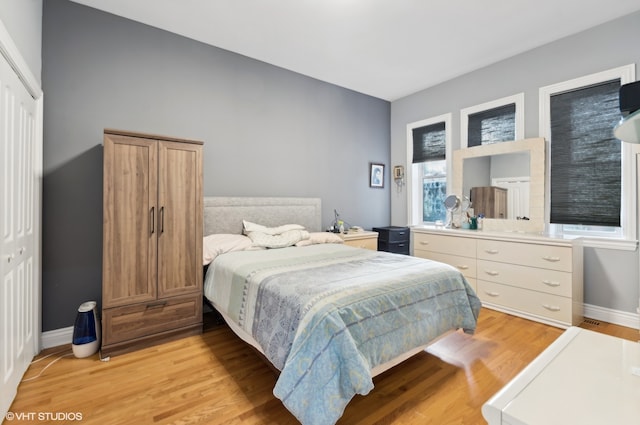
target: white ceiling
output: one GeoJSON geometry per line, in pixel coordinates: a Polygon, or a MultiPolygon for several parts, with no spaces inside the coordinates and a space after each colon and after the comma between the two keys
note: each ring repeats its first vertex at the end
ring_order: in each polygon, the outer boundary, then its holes
{"type": "Polygon", "coordinates": [[[175,33],[315,78],[379,98],[392,101],[506,58],[630,13],[640,9],[640,0],[72,0],[79,3],[175,33]]]}

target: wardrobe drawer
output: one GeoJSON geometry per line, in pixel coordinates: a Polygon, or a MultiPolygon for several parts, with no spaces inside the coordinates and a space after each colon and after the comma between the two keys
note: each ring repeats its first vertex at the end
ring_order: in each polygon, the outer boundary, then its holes
{"type": "Polygon", "coordinates": [[[571,247],[567,247],[551,245],[546,245],[487,240],[477,240],[477,258],[485,260],[507,263],[571,272],[572,270],[572,251],[571,247]]]}
{"type": "Polygon", "coordinates": [[[202,321],[202,299],[200,293],[190,296],[180,297],[120,307],[111,308],[103,310],[103,344],[108,345],[186,326],[202,321]]]}
{"type": "Polygon", "coordinates": [[[556,321],[568,324],[572,324],[572,303],[571,299],[554,295],[486,281],[477,279],[477,294],[482,302],[504,307],[510,310],[515,310],[550,319],[556,321]]]}
{"type": "Polygon", "coordinates": [[[466,277],[474,278],[477,276],[476,267],[476,262],[475,258],[464,257],[448,254],[444,254],[435,252],[423,251],[421,257],[448,264],[458,269],[466,277]]]}
{"type": "Polygon", "coordinates": [[[572,277],[571,273],[554,270],[544,269],[504,263],[482,260],[477,260],[477,267],[478,279],[504,284],[566,297],[571,297],[572,289],[572,277]]]}
{"type": "Polygon", "coordinates": [[[438,235],[414,232],[414,242],[413,247],[415,252],[419,250],[429,251],[456,255],[466,257],[476,257],[476,240],[472,238],[459,237],[438,235]]]}

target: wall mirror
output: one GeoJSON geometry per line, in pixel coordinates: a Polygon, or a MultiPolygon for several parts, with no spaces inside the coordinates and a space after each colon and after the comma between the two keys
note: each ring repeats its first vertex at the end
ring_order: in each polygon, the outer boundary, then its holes
{"type": "MultiPolygon", "coordinates": [[[[462,197],[467,196],[473,200],[472,189],[476,188],[474,193],[476,200],[489,187],[498,187],[497,191],[504,196],[507,206],[503,213],[489,213],[484,221],[484,229],[500,231],[544,232],[545,141],[542,137],[473,147],[458,150],[453,152],[453,192],[462,197]]],[[[471,206],[476,214],[480,213],[477,203],[471,206]]]]}

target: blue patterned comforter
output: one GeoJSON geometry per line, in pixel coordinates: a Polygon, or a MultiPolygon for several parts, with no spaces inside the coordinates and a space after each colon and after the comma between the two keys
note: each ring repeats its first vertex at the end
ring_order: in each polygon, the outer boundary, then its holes
{"type": "Polygon", "coordinates": [[[220,310],[257,341],[266,356],[281,372],[273,392],[304,425],[334,424],[342,414],[347,404],[355,394],[366,394],[374,387],[370,370],[413,348],[421,346],[450,330],[461,328],[468,332],[474,332],[481,302],[458,270],[445,264],[409,256],[359,249],[337,244],[325,244],[272,250],[231,252],[219,256],[209,267],[205,283],[205,295],[220,310]]]}

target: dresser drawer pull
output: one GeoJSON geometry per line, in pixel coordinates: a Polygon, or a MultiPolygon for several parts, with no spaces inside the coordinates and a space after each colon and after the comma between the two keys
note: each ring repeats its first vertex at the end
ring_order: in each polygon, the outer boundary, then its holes
{"type": "Polygon", "coordinates": [[[541,282],[548,286],[555,287],[561,286],[560,285],[560,283],[558,282],[546,280],[544,280],[541,282]]]}
{"type": "Polygon", "coordinates": [[[157,302],[146,305],[146,309],[151,309],[160,308],[164,307],[167,303],[167,301],[159,301],[161,302],[157,302]]]}
{"type": "Polygon", "coordinates": [[[557,262],[561,260],[561,258],[560,257],[548,256],[544,256],[543,259],[550,262],[557,262]]]}
{"type": "Polygon", "coordinates": [[[419,243],[422,245],[429,245],[429,242],[427,241],[420,241],[419,243]]]}
{"type": "Polygon", "coordinates": [[[500,294],[496,292],[489,291],[485,291],[485,293],[489,296],[493,297],[497,297],[501,295],[500,294]]]}
{"type": "Polygon", "coordinates": [[[551,311],[556,312],[561,310],[560,307],[556,306],[549,305],[547,304],[543,304],[543,307],[548,310],[551,311]]]}
{"type": "Polygon", "coordinates": [[[486,253],[494,255],[499,253],[500,251],[496,249],[488,249],[484,251],[486,252],[486,253]]]}
{"type": "Polygon", "coordinates": [[[469,269],[469,266],[465,265],[458,265],[456,266],[458,269],[465,270],[469,269]]]}
{"type": "Polygon", "coordinates": [[[498,276],[500,273],[496,271],[486,270],[485,269],[485,273],[488,275],[493,276],[498,276]]]}

